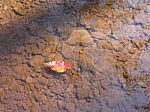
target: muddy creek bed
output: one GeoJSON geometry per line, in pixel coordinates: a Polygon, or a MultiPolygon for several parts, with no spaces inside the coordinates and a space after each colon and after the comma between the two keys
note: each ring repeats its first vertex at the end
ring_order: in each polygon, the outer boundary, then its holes
{"type": "Polygon", "coordinates": [[[66,0],[0,0],[0,112],[150,112],[150,0],[66,0]],[[71,69],[67,70],[63,69],[64,73],[58,73],[50,69],[45,63],[61,60],[71,64],[71,69]]]}

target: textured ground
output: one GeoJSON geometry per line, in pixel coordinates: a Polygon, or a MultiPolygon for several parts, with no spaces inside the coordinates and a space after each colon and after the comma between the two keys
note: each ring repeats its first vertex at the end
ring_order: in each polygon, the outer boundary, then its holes
{"type": "Polygon", "coordinates": [[[150,0],[76,0],[0,0],[0,112],[150,112],[150,0]],[[60,60],[60,59],[71,62],[72,68],[71,70],[64,74],[55,73],[45,66],[44,63],[54,60],[60,60]]]}

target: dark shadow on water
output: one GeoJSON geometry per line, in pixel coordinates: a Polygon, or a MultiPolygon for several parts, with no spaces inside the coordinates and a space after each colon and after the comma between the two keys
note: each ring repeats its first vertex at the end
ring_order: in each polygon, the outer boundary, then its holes
{"type": "MultiPolygon", "coordinates": [[[[85,26],[81,24],[80,19],[81,14],[85,12],[91,8],[90,6],[102,8],[108,8],[106,7],[102,7],[109,4],[113,5],[111,0],[63,0],[60,2],[56,2],[52,4],[48,4],[44,5],[40,4],[38,5],[41,5],[41,8],[37,7],[32,8],[36,10],[35,12],[30,12],[30,11],[24,15],[15,15],[15,12],[14,15],[15,19],[11,20],[10,21],[10,22],[0,26],[0,52],[2,55],[5,50],[9,54],[11,49],[15,49],[18,47],[26,45],[26,41],[29,41],[31,37],[32,39],[35,43],[42,39],[49,38],[49,35],[56,35],[61,40],[68,37],[72,31],[71,32],[71,28],[75,28],[79,27],[81,28],[85,28],[85,26]]],[[[122,1],[123,0],[118,0],[114,2],[122,1]]]]}
{"type": "Polygon", "coordinates": [[[16,18],[8,23],[7,23],[2,26],[0,26],[0,53],[3,54],[3,52],[8,51],[12,49],[16,49],[16,47],[24,46],[29,39],[32,38],[34,42],[38,42],[41,38],[42,39],[48,38],[48,35],[55,35],[59,37],[61,40],[62,36],[62,30],[67,26],[72,27],[69,25],[75,23],[75,24],[71,26],[75,27],[76,25],[75,21],[79,21],[79,17],[77,16],[78,10],[80,6],[76,1],[67,3],[67,1],[63,1],[59,3],[56,2],[54,5],[50,5],[50,4],[44,7],[49,7],[47,8],[41,7],[41,10],[37,9],[36,13],[29,12],[28,14],[23,16],[17,15],[14,14],[16,18]],[[15,19],[18,18],[20,19],[15,19]]]}

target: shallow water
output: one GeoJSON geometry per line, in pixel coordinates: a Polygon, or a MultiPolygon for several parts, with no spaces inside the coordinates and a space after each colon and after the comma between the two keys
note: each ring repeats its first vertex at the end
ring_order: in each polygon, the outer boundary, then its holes
{"type": "Polygon", "coordinates": [[[0,86],[0,111],[21,112],[105,112],[146,112],[150,111],[150,43],[149,20],[150,8],[149,1],[138,0],[134,2],[129,0],[118,0],[114,1],[108,0],[92,1],[88,0],[64,1],[43,0],[35,1],[30,0],[24,1],[19,1],[14,0],[10,1],[0,1],[0,11],[1,9],[0,22],[0,72],[1,79],[0,86]],[[60,59],[71,63],[72,69],[63,74],[56,73],[45,66],[44,63],[54,60],[60,60],[60,59]]]}

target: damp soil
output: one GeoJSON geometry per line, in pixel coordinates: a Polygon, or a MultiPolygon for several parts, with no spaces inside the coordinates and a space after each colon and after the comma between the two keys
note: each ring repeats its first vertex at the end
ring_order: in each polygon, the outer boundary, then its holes
{"type": "Polygon", "coordinates": [[[0,112],[150,112],[150,4],[149,0],[65,0],[0,0],[0,112]],[[55,60],[63,60],[71,64],[71,69],[64,73],[56,73],[44,64],[55,60]]]}

